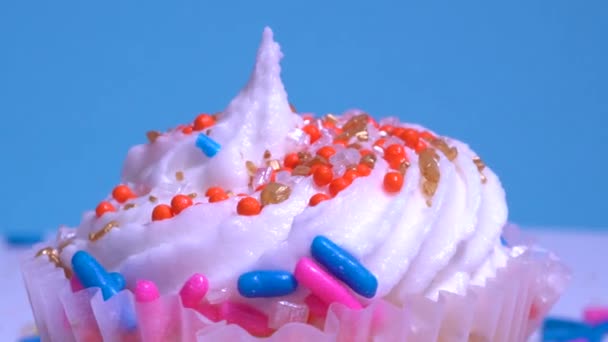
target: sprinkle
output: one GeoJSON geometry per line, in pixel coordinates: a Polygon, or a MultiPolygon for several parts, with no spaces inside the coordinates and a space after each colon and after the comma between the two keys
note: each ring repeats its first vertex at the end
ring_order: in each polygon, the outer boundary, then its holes
{"type": "Polygon", "coordinates": [[[375,295],[378,285],[377,278],[353,256],[345,250],[337,245],[326,237],[319,235],[314,238],[311,247],[311,253],[314,259],[322,265],[337,278],[345,283],[356,292],[364,297],[371,298],[375,295]]]}
{"type": "Polygon", "coordinates": [[[360,162],[362,164],[364,164],[370,167],[370,168],[374,168],[375,164],[377,160],[377,156],[373,153],[370,152],[369,154],[365,154],[365,155],[361,157],[360,162]]]}
{"type": "Polygon", "coordinates": [[[289,103],[290,111],[291,109],[292,113],[297,113],[296,107],[291,103],[289,103]]]}
{"type": "Polygon", "coordinates": [[[114,228],[119,226],[118,222],[113,220],[109,222],[96,232],[93,232],[89,234],[89,240],[92,241],[97,241],[108,233],[114,228]]]}
{"type": "Polygon", "coordinates": [[[273,170],[277,171],[281,169],[280,161],[275,159],[273,160],[271,160],[267,161],[267,165],[273,169],[273,170]]]}
{"type": "Polygon", "coordinates": [[[152,214],[152,220],[155,221],[163,220],[171,218],[174,216],[171,206],[164,204],[160,204],[154,207],[152,214]]]}
{"type": "Polygon", "coordinates": [[[218,193],[212,194],[209,198],[209,203],[213,203],[223,201],[228,199],[229,198],[229,194],[224,192],[220,192],[222,193],[218,193]]]}
{"type": "Polygon", "coordinates": [[[258,215],[261,211],[261,206],[259,202],[255,198],[251,197],[244,197],[238,202],[237,207],[237,212],[239,215],[250,216],[258,215]]]}
{"type": "Polygon", "coordinates": [[[255,336],[267,336],[271,334],[273,330],[268,327],[269,320],[267,315],[251,306],[243,303],[227,302],[223,302],[219,308],[219,316],[220,320],[226,320],[228,324],[237,324],[255,336]]]}
{"type": "Polygon", "coordinates": [[[250,161],[246,161],[245,165],[248,172],[248,174],[250,177],[255,175],[256,171],[257,171],[257,167],[254,162],[250,161]]]}
{"type": "Polygon", "coordinates": [[[330,157],[336,154],[336,150],[331,146],[324,146],[317,150],[316,154],[326,159],[326,160],[330,159],[330,157]]]}
{"type": "Polygon", "coordinates": [[[304,164],[309,162],[313,157],[311,153],[310,152],[302,151],[303,152],[298,152],[297,155],[301,164],[304,164]]]}
{"type": "Polygon", "coordinates": [[[301,129],[308,135],[310,139],[310,144],[311,144],[318,140],[321,136],[321,134],[319,130],[316,126],[312,124],[309,124],[305,126],[301,129]]]}
{"type": "Polygon", "coordinates": [[[439,150],[447,157],[449,161],[453,161],[457,158],[458,152],[458,151],[455,147],[451,147],[447,145],[446,141],[438,138],[436,139],[431,140],[431,145],[438,149],[439,150]]]}
{"type": "Polygon", "coordinates": [[[397,169],[399,173],[403,174],[404,176],[407,171],[407,170],[410,166],[410,162],[406,160],[402,162],[397,169]]]}
{"type": "Polygon", "coordinates": [[[189,198],[193,199],[197,197],[199,195],[196,193],[191,193],[187,195],[189,198]]]}
{"type": "Polygon", "coordinates": [[[175,174],[175,176],[176,180],[181,182],[182,181],[184,180],[184,175],[183,171],[177,171],[175,174]]]}
{"type": "Polygon", "coordinates": [[[150,143],[154,143],[157,139],[158,137],[162,135],[160,132],[156,131],[149,131],[146,133],[147,139],[148,139],[150,143]]]}
{"type": "Polygon", "coordinates": [[[99,204],[96,208],[96,215],[98,218],[108,212],[115,212],[116,210],[114,206],[109,202],[105,201],[103,201],[99,203],[99,204]]]}
{"type": "Polygon", "coordinates": [[[220,144],[215,141],[206,135],[202,133],[198,135],[196,142],[196,146],[203,151],[203,152],[206,156],[211,158],[217,154],[221,147],[220,144]]]}
{"type": "Polygon", "coordinates": [[[196,307],[203,299],[207,293],[209,288],[209,284],[208,280],[203,274],[195,273],[185,282],[179,293],[184,307],[191,308],[196,307]]]}
{"type": "Polygon", "coordinates": [[[133,208],[137,206],[136,205],[135,203],[128,203],[124,205],[123,208],[124,210],[128,210],[133,208]]]}
{"type": "Polygon", "coordinates": [[[362,132],[367,131],[367,126],[369,121],[368,116],[366,113],[354,116],[347,121],[342,127],[343,132],[344,133],[340,134],[347,138],[354,136],[358,133],[362,132]]]}
{"type": "Polygon", "coordinates": [[[319,204],[321,202],[330,199],[330,196],[326,194],[322,193],[317,193],[310,198],[309,203],[310,206],[313,207],[319,204]]]}
{"type": "Polygon", "coordinates": [[[369,133],[367,131],[363,131],[355,134],[356,137],[358,141],[364,142],[369,140],[369,133]]]}
{"type": "Polygon", "coordinates": [[[70,278],[72,277],[72,271],[67,267],[63,264],[59,256],[60,251],[57,250],[51,247],[45,247],[47,248],[43,248],[36,253],[35,256],[38,257],[43,255],[48,257],[49,262],[53,263],[55,266],[63,269],[65,277],[69,279],[70,278]]]}
{"type": "Polygon", "coordinates": [[[399,192],[401,189],[403,185],[404,180],[403,175],[399,172],[388,172],[385,176],[383,182],[384,188],[387,192],[392,193],[399,192]]]}
{"type": "Polygon", "coordinates": [[[335,179],[329,184],[329,191],[333,198],[334,197],[340,192],[346,188],[351,184],[351,180],[344,177],[340,177],[335,179]]]}
{"type": "Polygon", "coordinates": [[[193,123],[193,129],[196,131],[201,131],[215,124],[215,118],[212,116],[208,114],[199,114],[195,119],[193,123]]]}
{"type": "Polygon", "coordinates": [[[158,289],[154,282],[146,280],[137,280],[134,291],[135,298],[137,302],[150,302],[154,301],[160,297],[158,289]]]}
{"type": "Polygon", "coordinates": [[[328,304],[335,302],[339,302],[352,309],[362,309],[361,305],[356,299],[339,281],[335,279],[312,260],[306,257],[302,257],[297,264],[294,273],[295,277],[299,284],[308,289],[323,301],[328,304]]]}
{"type": "Polygon", "coordinates": [[[263,156],[264,159],[268,159],[271,158],[272,155],[270,151],[269,150],[265,150],[263,156]]]}
{"type": "Polygon", "coordinates": [[[205,194],[205,196],[210,197],[216,194],[225,193],[225,192],[221,187],[217,186],[213,186],[208,188],[205,194]]]}
{"type": "Polygon", "coordinates": [[[151,203],[154,203],[158,201],[158,198],[154,196],[150,195],[148,198],[151,203]]]}
{"type": "Polygon", "coordinates": [[[314,172],[313,173],[313,180],[315,184],[322,187],[323,186],[327,185],[332,181],[333,177],[333,172],[331,168],[325,165],[318,165],[320,166],[316,167],[314,172]]]}
{"type": "Polygon", "coordinates": [[[293,169],[292,174],[294,176],[306,176],[310,175],[311,171],[311,169],[309,166],[303,165],[298,165],[293,169]]]}
{"type": "Polygon", "coordinates": [[[325,117],[327,121],[331,122],[335,124],[338,123],[338,118],[334,115],[330,113],[328,113],[325,117]]]}
{"type": "Polygon", "coordinates": [[[287,295],[293,293],[297,287],[297,283],[293,275],[287,271],[275,270],[260,270],[242,274],[237,280],[238,290],[241,295],[248,298],[267,297],[277,297],[287,295]]]}
{"type": "Polygon", "coordinates": [[[120,203],[124,203],[130,199],[137,197],[135,195],[127,185],[122,184],[115,187],[112,192],[112,195],[115,200],[120,203]]]}
{"type": "Polygon", "coordinates": [[[108,299],[119,292],[124,289],[124,277],[118,273],[109,274],[91,255],[84,251],[77,251],[72,258],[72,267],[77,277],[85,288],[98,287],[101,289],[104,300],[108,299]]]}
{"type": "Polygon", "coordinates": [[[193,205],[193,202],[191,197],[184,195],[180,194],[173,197],[171,203],[171,209],[173,213],[173,214],[177,215],[187,208],[193,205]]]}
{"type": "Polygon", "coordinates": [[[275,182],[270,182],[265,186],[260,195],[261,199],[261,203],[264,207],[269,204],[277,204],[282,202],[286,200],[290,197],[291,193],[291,188],[287,185],[275,182]]]}
{"type": "Polygon", "coordinates": [[[283,164],[286,167],[293,169],[300,163],[300,160],[297,153],[289,153],[291,154],[287,154],[284,159],[283,164]]]}

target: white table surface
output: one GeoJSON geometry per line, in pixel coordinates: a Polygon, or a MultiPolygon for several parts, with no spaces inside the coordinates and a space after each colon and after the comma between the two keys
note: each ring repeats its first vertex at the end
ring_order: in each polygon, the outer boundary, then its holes
{"type": "MultiPolygon", "coordinates": [[[[554,308],[551,315],[575,318],[579,318],[583,308],[589,304],[602,305],[608,305],[608,272],[602,267],[608,259],[608,229],[592,231],[580,229],[525,229],[536,237],[541,245],[557,253],[573,271],[573,278],[569,288],[554,308]]],[[[19,269],[19,255],[23,250],[8,246],[0,241],[0,279],[4,280],[0,284],[0,341],[14,342],[21,336],[22,332],[32,327],[33,321],[19,269]]]]}

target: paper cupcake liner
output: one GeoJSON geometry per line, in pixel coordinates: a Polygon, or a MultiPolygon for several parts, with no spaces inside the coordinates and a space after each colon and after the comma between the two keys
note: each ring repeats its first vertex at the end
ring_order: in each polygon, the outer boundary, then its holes
{"type": "Polygon", "coordinates": [[[487,280],[484,286],[471,286],[465,295],[442,292],[436,301],[417,294],[407,297],[401,308],[381,299],[372,301],[365,309],[354,311],[340,304],[332,304],[319,328],[309,324],[291,323],[284,325],[270,336],[262,338],[254,337],[238,325],[212,321],[199,312],[205,313],[205,307],[194,309],[184,308],[178,295],[166,295],[152,302],[142,303],[136,301],[129,290],[122,291],[105,302],[98,289],[85,289],[74,293],[62,270],[42,258],[30,258],[23,261],[24,277],[37,326],[43,341],[256,341],[473,341],[525,341],[540,325],[543,318],[562,292],[570,274],[551,253],[531,247],[513,247],[521,249],[521,254],[507,262],[506,266],[498,270],[495,277],[487,280]]]}

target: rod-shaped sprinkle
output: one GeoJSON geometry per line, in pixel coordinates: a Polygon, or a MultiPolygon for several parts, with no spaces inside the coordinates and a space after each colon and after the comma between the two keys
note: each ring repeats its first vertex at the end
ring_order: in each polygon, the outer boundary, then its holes
{"type": "Polygon", "coordinates": [[[325,271],[310,258],[304,257],[298,261],[295,269],[294,274],[299,284],[310,290],[315,295],[329,305],[334,302],[339,302],[352,309],[358,309],[362,308],[361,304],[357,301],[355,297],[349,292],[347,288],[325,271]]]}
{"type": "Polygon", "coordinates": [[[135,287],[134,292],[135,298],[137,302],[151,302],[159,298],[160,296],[158,289],[154,282],[146,280],[138,280],[135,287]]]}
{"type": "Polygon", "coordinates": [[[276,297],[286,295],[294,292],[297,287],[297,282],[295,278],[290,272],[278,270],[259,270],[242,274],[238,280],[238,290],[241,295],[248,298],[263,297],[276,297]]]}
{"type": "Polygon", "coordinates": [[[311,253],[314,259],[326,268],[329,272],[349,286],[353,290],[364,297],[371,298],[376,294],[378,283],[376,277],[357,260],[356,258],[324,236],[319,235],[313,239],[311,247],[311,253]]]}
{"type": "Polygon", "coordinates": [[[211,158],[211,157],[215,156],[220,149],[221,148],[220,144],[215,141],[205,134],[204,133],[200,133],[197,137],[196,142],[196,146],[203,151],[203,152],[206,156],[211,158]]]}
{"type": "Polygon", "coordinates": [[[78,279],[85,288],[98,287],[101,289],[104,301],[108,299],[119,292],[124,289],[125,279],[120,273],[107,273],[105,269],[88,253],[84,251],[79,251],[74,254],[71,261],[73,270],[78,279]]]}
{"type": "Polygon", "coordinates": [[[182,300],[184,306],[189,308],[193,308],[197,306],[202,300],[206,295],[209,288],[209,284],[207,279],[203,274],[195,273],[187,280],[181,289],[179,293],[182,300]]]}

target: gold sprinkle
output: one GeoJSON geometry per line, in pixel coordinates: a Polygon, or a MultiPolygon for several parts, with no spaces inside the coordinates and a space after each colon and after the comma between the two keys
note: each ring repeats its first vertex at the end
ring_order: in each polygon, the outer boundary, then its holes
{"type": "Polygon", "coordinates": [[[406,160],[401,163],[398,168],[398,173],[399,171],[402,175],[406,175],[405,174],[407,170],[410,166],[410,165],[409,161],[406,160]]]}
{"type": "Polygon", "coordinates": [[[472,158],[473,162],[476,166],[480,174],[480,176],[481,182],[485,184],[487,181],[487,177],[483,174],[483,170],[484,170],[486,166],[482,159],[478,156],[476,156],[472,158]]]}
{"type": "Polygon", "coordinates": [[[96,241],[103,237],[104,236],[114,228],[119,226],[118,222],[116,221],[110,221],[98,231],[89,234],[89,240],[92,241],[96,241]]]}
{"type": "Polygon", "coordinates": [[[227,191],[226,194],[228,197],[234,197],[235,195],[233,191],[227,191]]]}
{"type": "Polygon", "coordinates": [[[436,157],[437,155],[434,149],[427,148],[419,153],[419,166],[421,173],[428,181],[433,182],[439,182],[440,175],[436,157]]]}
{"type": "Polygon", "coordinates": [[[289,103],[289,106],[292,112],[293,113],[297,113],[296,107],[291,103],[289,103]]]}
{"type": "Polygon", "coordinates": [[[276,204],[281,203],[289,198],[291,194],[291,189],[289,186],[279,183],[273,182],[269,182],[264,188],[261,193],[261,205],[276,204]]]}
{"type": "Polygon", "coordinates": [[[423,181],[422,188],[423,188],[423,192],[426,196],[431,197],[434,195],[437,189],[438,185],[438,183],[433,182],[426,180],[427,181],[423,181]]]}
{"type": "Polygon", "coordinates": [[[310,175],[311,169],[309,166],[303,165],[298,165],[293,169],[292,174],[294,176],[306,176],[310,175]]]}
{"type": "Polygon", "coordinates": [[[312,154],[309,152],[302,151],[304,152],[299,152],[297,153],[299,160],[301,164],[305,164],[306,163],[312,159],[312,154]]]}
{"type": "Polygon", "coordinates": [[[257,170],[257,166],[251,161],[246,161],[246,166],[248,173],[249,176],[254,176],[257,170]]]}
{"type": "Polygon", "coordinates": [[[482,183],[485,184],[487,181],[487,177],[482,173],[480,173],[480,178],[482,183]]]}
{"type": "Polygon", "coordinates": [[[193,199],[197,197],[197,193],[191,193],[187,195],[189,196],[187,197],[191,197],[189,198],[193,199]]]}
{"type": "Polygon", "coordinates": [[[267,165],[271,167],[273,170],[277,171],[281,169],[280,161],[275,159],[276,160],[269,160],[267,163],[267,165]]]}
{"type": "Polygon", "coordinates": [[[147,137],[150,143],[154,143],[157,139],[158,137],[162,135],[160,132],[156,131],[148,131],[146,134],[147,137]]]}
{"type": "Polygon", "coordinates": [[[363,156],[361,157],[360,162],[362,164],[364,164],[370,167],[370,168],[374,168],[375,164],[377,160],[377,156],[375,154],[371,153],[370,153],[363,156]]]}
{"type": "Polygon", "coordinates": [[[330,164],[328,160],[325,157],[317,155],[311,159],[306,163],[304,164],[311,167],[316,164],[328,165],[330,164]]]}
{"type": "Polygon", "coordinates": [[[135,203],[128,203],[126,204],[125,204],[123,208],[124,210],[128,210],[133,208],[137,206],[136,205],[135,203]]]}
{"type": "Polygon", "coordinates": [[[355,134],[356,138],[360,141],[368,141],[369,139],[369,135],[367,131],[367,130],[363,131],[362,131],[355,134]]]}
{"type": "Polygon", "coordinates": [[[431,199],[427,199],[426,202],[427,206],[430,207],[432,206],[432,201],[431,199]]]}
{"type": "Polygon", "coordinates": [[[38,257],[44,255],[48,257],[49,261],[55,265],[57,267],[62,268],[66,277],[67,278],[71,278],[72,274],[71,270],[64,265],[63,264],[59,256],[59,252],[55,249],[51,247],[47,247],[40,250],[36,253],[36,257],[38,257]]]}
{"type": "Polygon", "coordinates": [[[153,203],[157,202],[158,198],[157,200],[157,197],[150,195],[148,199],[149,199],[149,201],[153,203]]]}
{"type": "Polygon", "coordinates": [[[38,251],[35,255],[37,257],[44,255],[50,255],[55,254],[57,253],[55,249],[51,247],[45,247],[38,251]]]}
{"type": "Polygon", "coordinates": [[[264,159],[268,159],[271,158],[272,154],[271,153],[269,150],[265,150],[264,155],[263,154],[264,159]]]}
{"type": "Polygon", "coordinates": [[[337,117],[330,113],[325,116],[326,120],[333,123],[337,123],[338,121],[337,117]]]}
{"type": "Polygon", "coordinates": [[[369,121],[368,114],[362,113],[364,114],[357,115],[348,120],[342,127],[343,133],[340,135],[344,135],[349,138],[355,135],[360,132],[367,131],[367,126],[369,121]]]}
{"type": "Polygon", "coordinates": [[[177,181],[183,181],[184,179],[184,173],[182,171],[178,171],[175,173],[175,177],[177,181]]]}
{"type": "Polygon", "coordinates": [[[438,149],[439,150],[447,157],[449,161],[453,161],[457,157],[458,153],[457,148],[448,146],[445,140],[437,138],[431,141],[431,145],[438,149]]]}

